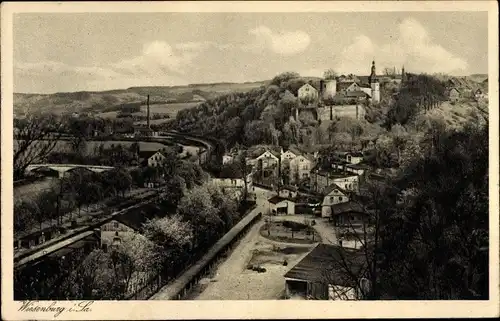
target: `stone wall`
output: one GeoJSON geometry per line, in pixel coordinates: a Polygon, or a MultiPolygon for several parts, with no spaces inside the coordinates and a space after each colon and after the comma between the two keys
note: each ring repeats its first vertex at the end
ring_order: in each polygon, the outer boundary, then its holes
{"type": "MultiPolygon", "coordinates": [[[[337,105],[332,107],[332,114],[334,119],[337,117],[345,117],[356,118],[356,116],[360,119],[364,119],[366,112],[365,108],[361,105],[358,105],[358,115],[356,115],[356,109],[356,105],[337,105]]],[[[330,120],[330,106],[325,106],[317,108],[318,118],[322,120],[330,120]]]]}

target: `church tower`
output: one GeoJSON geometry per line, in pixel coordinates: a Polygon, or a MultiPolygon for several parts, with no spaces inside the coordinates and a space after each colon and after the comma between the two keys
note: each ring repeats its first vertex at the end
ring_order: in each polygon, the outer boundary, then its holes
{"type": "Polygon", "coordinates": [[[374,103],[379,103],[380,101],[380,86],[376,73],[375,61],[372,61],[371,73],[369,77],[370,87],[371,85],[372,101],[374,103]]]}
{"type": "Polygon", "coordinates": [[[405,72],[404,65],[402,66],[401,77],[401,81],[402,83],[406,81],[406,76],[405,72]]]}

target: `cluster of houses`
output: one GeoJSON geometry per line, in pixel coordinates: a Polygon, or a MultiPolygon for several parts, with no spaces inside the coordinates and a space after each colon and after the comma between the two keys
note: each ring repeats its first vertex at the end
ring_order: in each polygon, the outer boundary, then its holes
{"type": "MultiPolygon", "coordinates": [[[[352,75],[346,76],[333,77],[326,79],[322,79],[318,82],[310,81],[298,89],[297,97],[302,101],[311,102],[321,101],[326,103],[334,101],[344,101],[348,100],[363,101],[370,101],[374,103],[380,102],[380,80],[376,73],[375,61],[372,61],[371,72],[369,76],[356,76],[352,75]]],[[[401,77],[396,77],[400,79],[405,78],[405,72],[403,66],[401,77]]]]}
{"type": "MultiPolygon", "coordinates": [[[[291,215],[298,212],[297,208],[308,207],[319,216],[331,218],[335,223],[343,224],[349,214],[356,221],[362,220],[362,215],[353,201],[353,195],[358,194],[360,185],[369,167],[363,163],[364,157],[361,152],[339,152],[329,163],[329,167],[325,168],[317,153],[311,154],[293,146],[285,150],[277,151],[271,148],[258,148],[247,156],[246,163],[248,167],[246,174],[247,191],[251,191],[254,186],[259,186],[277,191],[276,195],[268,200],[270,214],[278,214],[291,215]],[[267,181],[272,183],[266,185],[261,181],[267,181]],[[255,177],[260,177],[257,183],[255,177]]],[[[228,189],[242,190],[246,184],[240,173],[240,177],[218,177],[213,180],[221,187],[228,189]]],[[[223,159],[224,164],[231,164],[236,157],[231,154],[226,154],[223,159]]]]}
{"type": "Polygon", "coordinates": [[[487,91],[481,88],[487,88],[488,84],[488,78],[479,84],[473,84],[472,82],[468,81],[466,77],[455,77],[449,79],[446,83],[447,91],[446,93],[450,102],[455,103],[462,100],[470,100],[479,101],[487,98],[488,96],[487,91]]]}

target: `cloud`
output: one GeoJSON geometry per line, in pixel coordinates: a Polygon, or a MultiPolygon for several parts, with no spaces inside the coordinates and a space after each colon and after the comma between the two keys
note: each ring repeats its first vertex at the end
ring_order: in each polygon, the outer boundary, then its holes
{"type": "Polygon", "coordinates": [[[122,60],[111,65],[111,69],[128,74],[133,74],[142,75],[147,74],[151,76],[156,76],[168,72],[172,72],[176,74],[184,74],[186,68],[199,53],[202,49],[201,45],[195,43],[177,44],[175,50],[171,45],[166,42],[160,41],[154,41],[144,45],[141,55],[131,58],[122,60]]]}
{"type": "Polygon", "coordinates": [[[309,45],[311,40],[309,35],[302,31],[297,31],[278,33],[273,32],[272,30],[265,26],[260,26],[249,31],[250,35],[254,36],[254,40],[251,44],[243,46],[243,49],[250,50],[258,50],[267,49],[272,51],[272,52],[286,56],[290,55],[294,55],[304,51],[309,45]]]}
{"type": "Polygon", "coordinates": [[[209,47],[216,44],[211,42],[192,42],[180,43],[173,46],[163,41],[153,41],[144,45],[139,55],[117,61],[108,65],[96,66],[74,66],[60,62],[46,61],[32,63],[28,62],[19,62],[15,64],[15,75],[20,79],[32,77],[39,79],[74,79],[74,86],[80,90],[90,87],[94,90],[101,90],[134,86],[182,84],[186,82],[183,77],[193,60],[209,47]]]}
{"type": "Polygon", "coordinates": [[[407,70],[412,72],[445,73],[452,73],[465,70],[469,67],[466,61],[450,52],[440,45],[435,43],[423,25],[414,19],[406,19],[399,26],[393,42],[382,44],[376,44],[370,38],[365,35],[360,35],[348,46],[341,52],[338,61],[336,68],[340,73],[348,73],[367,74],[369,71],[371,60],[375,58],[378,68],[378,72],[381,73],[383,67],[393,67],[400,68],[403,64],[407,70]],[[366,65],[361,65],[360,62],[366,62],[366,65]]]}

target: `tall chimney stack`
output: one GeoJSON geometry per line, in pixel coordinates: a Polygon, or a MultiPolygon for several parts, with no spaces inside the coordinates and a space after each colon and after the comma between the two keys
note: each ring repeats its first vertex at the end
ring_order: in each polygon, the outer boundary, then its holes
{"type": "Polygon", "coordinates": [[[149,95],[147,95],[147,128],[150,128],[150,112],[149,99],[149,95]]]}

